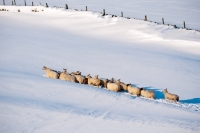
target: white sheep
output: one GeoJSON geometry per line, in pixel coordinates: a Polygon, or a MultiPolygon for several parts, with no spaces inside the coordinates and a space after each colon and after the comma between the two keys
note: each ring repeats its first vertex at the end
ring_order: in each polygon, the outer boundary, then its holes
{"type": "Polygon", "coordinates": [[[154,99],[155,97],[155,93],[154,92],[149,90],[145,90],[144,88],[141,88],[141,94],[143,97],[150,98],[154,99]]]}
{"type": "Polygon", "coordinates": [[[59,79],[64,80],[71,82],[76,82],[76,80],[75,76],[71,75],[69,75],[69,74],[65,72],[61,72],[59,78],[59,79]]]}
{"type": "MultiPolygon", "coordinates": [[[[84,84],[88,84],[88,79],[86,75],[84,84]]],[[[89,74],[88,76],[91,78],[92,78],[89,74]]]]}
{"type": "Polygon", "coordinates": [[[71,74],[67,72],[67,69],[63,68],[63,73],[69,74],[71,74]]]}
{"type": "Polygon", "coordinates": [[[111,82],[113,81],[111,81],[107,83],[107,89],[113,91],[117,92],[121,91],[121,88],[119,84],[113,83],[111,82]]]}
{"type": "Polygon", "coordinates": [[[128,90],[127,84],[124,83],[119,80],[121,79],[118,79],[118,81],[117,79],[115,83],[119,84],[122,90],[126,90],[124,91],[128,90]]]}
{"type": "Polygon", "coordinates": [[[128,84],[128,92],[132,95],[140,96],[141,94],[141,89],[137,87],[134,87],[130,84],[128,84]]]}
{"type": "Polygon", "coordinates": [[[108,88],[107,87],[108,79],[100,79],[102,87],[108,88]]]}
{"type": "Polygon", "coordinates": [[[82,73],[78,71],[76,72],[72,72],[71,75],[75,76],[76,80],[76,82],[81,84],[85,84],[86,80],[86,77],[80,74],[82,73]]]}
{"type": "Polygon", "coordinates": [[[179,96],[175,94],[168,93],[167,88],[163,90],[165,96],[165,100],[166,99],[172,100],[176,102],[179,101],[179,96]]]}
{"type": "Polygon", "coordinates": [[[88,85],[91,85],[100,87],[101,86],[101,82],[100,79],[91,78],[90,74],[89,73],[86,77],[88,80],[88,85]]]}
{"type": "Polygon", "coordinates": [[[59,73],[56,71],[46,67],[47,66],[43,66],[43,69],[41,70],[45,70],[47,78],[48,77],[49,78],[53,78],[58,79],[59,77],[59,73]]]}

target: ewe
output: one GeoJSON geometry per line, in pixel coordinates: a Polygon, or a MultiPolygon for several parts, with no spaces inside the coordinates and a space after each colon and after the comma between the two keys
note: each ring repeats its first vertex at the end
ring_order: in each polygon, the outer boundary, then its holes
{"type": "Polygon", "coordinates": [[[59,77],[59,73],[56,71],[46,67],[47,66],[43,66],[42,70],[45,70],[47,78],[48,77],[49,78],[53,78],[58,79],[59,77]]]}
{"type": "Polygon", "coordinates": [[[88,85],[91,85],[100,87],[101,85],[101,80],[97,78],[98,79],[94,78],[91,78],[90,74],[89,73],[86,77],[88,80],[88,85]]]}
{"type": "Polygon", "coordinates": [[[176,102],[179,101],[179,96],[175,94],[168,93],[167,88],[163,90],[165,96],[165,100],[166,99],[172,100],[176,102]]]}
{"type": "Polygon", "coordinates": [[[128,86],[128,92],[132,95],[140,96],[141,94],[141,89],[137,87],[134,87],[130,84],[126,85],[128,86]]]}
{"type": "Polygon", "coordinates": [[[124,83],[119,81],[121,80],[119,78],[115,83],[119,84],[121,88],[121,90],[127,91],[128,89],[127,85],[124,83]]]}
{"type": "Polygon", "coordinates": [[[155,93],[152,91],[148,90],[144,90],[144,88],[141,88],[141,94],[143,97],[150,98],[154,99],[155,97],[155,93]]]}

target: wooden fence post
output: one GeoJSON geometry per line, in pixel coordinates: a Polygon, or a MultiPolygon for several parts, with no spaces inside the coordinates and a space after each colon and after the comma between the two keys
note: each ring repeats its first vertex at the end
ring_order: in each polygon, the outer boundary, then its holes
{"type": "Polygon", "coordinates": [[[66,9],[68,9],[68,4],[64,5],[66,6],[66,9]]]}
{"type": "Polygon", "coordinates": [[[123,12],[121,12],[121,17],[123,17],[123,12]]]}
{"type": "Polygon", "coordinates": [[[88,11],[87,5],[86,7],[86,11],[88,11]]]}
{"type": "Polygon", "coordinates": [[[26,0],[24,0],[25,5],[26,7],[26,0]]]}
{"type": "Polygon", "coordinates": [[[162,18],[162,24],[164,24],[164,18],[162,18]]]}
{"type": "Polygon", "coordinates": [[[186,26],[185,21],[183,22],[184,28],[186,28],[186,26]]]}
{"type": "Polygon", "coordinates": [[[103,9],[103,15],[101,16],[105,16],[105,9],[103,9]]]}
{"type": "Polygon", "coordinates": [[[144,21],[147,21],[147,16],[145,14],[145,18],[144,21]]]}
{"type": "Polygon", "coordinates": [[[3,0],[3,5],[5,5],[5,0],[3,0]]]}
{"type": "Polygon", "coordinates": [[[32,1],[32,6],[34,6],[34,3],[32,1]]]}
{"type": "Polygon", "coordinates": [[[48,8],[48,4],[46,2],[46,8],[48,8]]]}

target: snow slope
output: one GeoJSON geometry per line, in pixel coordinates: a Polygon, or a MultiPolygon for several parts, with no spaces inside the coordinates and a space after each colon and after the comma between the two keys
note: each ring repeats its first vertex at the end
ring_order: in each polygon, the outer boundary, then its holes
{"type": "Polygon", "coordinates": [[[54,8],[34,7],[30,7],[0,6],[0,9],[5,8],[10,12],[0,12],[0,27],[1,31],[0,36],[0,44],[1,48],[0,65],[0,132],[94,132],[161,132],[200,132],[200,92],[199,88],[200,74],[200,33],[195,31],[190,31],[175,28],[132,19],[130,20],[121,17],[113,18],[109,16],[102,17],[99,13],[59,9],[54,8]],[[68,71],[81,71],[83,75],[91,74],[93,76],[97,74],[103,78],[119,78],[124,82],[155,91],[156,95],[156,100],[151,100],[139,97],[132,96],[125,92],[116,93],[109,91],[104,88],[100,88],[67,82],[59,80],[46,78],[44,71],[41,70],[44,65],[57,70],[61,70],[66,67],[68,71]],[[165,102],[162,90],[167,87],[170,92],[180,95],[180,104],[165,102]],[[36,8],[41,12],[31,12],[31,10],[36,8]],[[16,12],[19,8],[21,12],[16,12]]]}
{"type": "MultiPolygon", "coordinates": [[[[199,8],[200,4],[200,0],[138,0],[85,0],[61,0],[57,1],[53,0],[43,1],[45,0],[26,0],[27,5],[32,5],[32,1],[34,2],[34,5],[45,5],[47,2],[50,7],[57,6],[65,7],[65,4],[68,4],[69,8],[77,9],[81,9],[85,10],[85,6],[87,6],[89,11],[93,11],[102,12],[104,8],[106,11],[106,13],[113,14],[120,16],[122,11],[125,17],[127,17],[143,19],[146,14],[148,19],[149,20],[161,23],[162,22],[162,18],[164,18],[166,24],[173,24],[178,26],[179,27],[183,27],[183,21],[187,22],[186,23],[186,27],[189,28],[200,30],[200,23],[199,25],[200,18],[198,14],[200,14],[200,10],[199,8]]],[[[17,5],[24,5],[24,0],[16,0],[17,5]]],[[[11,5],[11,1],[6,0],[6,5],[11,5]]]]}

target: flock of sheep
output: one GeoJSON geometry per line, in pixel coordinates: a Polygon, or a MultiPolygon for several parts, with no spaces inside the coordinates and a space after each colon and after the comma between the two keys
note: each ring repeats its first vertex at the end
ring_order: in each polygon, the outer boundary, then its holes
{"type": "MultiPolygon", "coordinates": [[[[114,78],[109,79],[111,80],[105,79],[100,79],[97,74],[96,76],[92,78],[89,73],[87,76],[85,76],[81,75],[81,72],[77,71],[78,72],[74,72],[70,73],[66,71],[68,70],[64,68],[62,72],[51,69],[44,66],[42,70],[45,70],[46,74],[46,75],[48,78],[52,78],[64,80],[71,82],[79,83],[82,84],[86,84],[94,86],[103,87],[107,88],[109,90],[117,92],[122,91],[127,91],[132,95],[140,96],[140,95],[144,97],[154,99],[155,97],[155,92],[154,92],[150,90],[146,90],[143,88],[141,88],[135,87],[130,84],[126,84],[120,81],[120,79],[114,81],[114,78]]],[[[167,89],[165,89],[163,90],[165,98],[165,99],[172,100],[176,102],[179,101],[179,96],[175,94],[168,93],[167,89]]]]}

